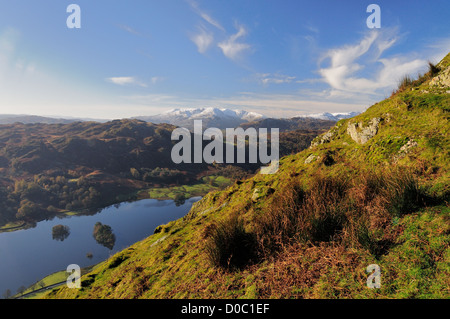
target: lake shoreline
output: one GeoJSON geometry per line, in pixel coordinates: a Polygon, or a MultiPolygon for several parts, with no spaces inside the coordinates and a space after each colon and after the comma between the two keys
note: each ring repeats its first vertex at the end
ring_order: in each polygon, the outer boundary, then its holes
{"type": "MultiPolygon", "coordinates": [[[[54,220],[54,218],[62,218],[74,216],[94,215],[104,209],[125,202],[133,202],[145,199],[166,200],[174,200],[180,203],[182,203],[190,198],[199,196],[203,197],[209,192],[218,190],[230,185],[231,185],[231,180],[220,176],[216,176],[211,181],[204,180],[200,183],[173,186],[163,187],[146,188],[134,191],[131,193],[122,195],[118,201],[110,202],[94,207],[71,211],[72,210],[61,211],[43,220],[54,220]]],[[[4,228],[5,226],[0,227],[0,233],[9,232],[28,229],[33,227],[42,220],[32,222],[23,222],[19,225],[4,228]]]]}
{"type": "Polygon", "coordinates": [[[3,262],[0,266],[0,292],[12,291],[11,296],[32,286],[50,274],[57,272],[71,264],[77,264],[82,268],[102,262],[117,252],[152,235],[158,226],[183,217],[188,214],[194,202],[200,200],[201,196],[186,199],[184,204],[179,205],[173,200],[145,199],[121,202],[103,208],[93,215],[73,215],[63,220],[47,220],[37,223],[35,227],[20,231],[13,231],[0,233],[0,248],[3,258],[3,262]],[[98,222],[109,226],[114,236],[114,245],[106,246],[93,235],[93,227],[98,222]],[[68,228],[68,237],[54,238],[52,229],[61,223],[68,228]]]}

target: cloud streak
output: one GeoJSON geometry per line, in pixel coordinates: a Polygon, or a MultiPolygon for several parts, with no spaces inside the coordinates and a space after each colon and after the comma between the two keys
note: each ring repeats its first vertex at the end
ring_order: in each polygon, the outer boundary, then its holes
{"type": "Polygon", "coordinates": [[[238,29],[237,33],[232,35],[224,41],[218,43],[218,47],[222,50],[223,54],[228,58],[235,61],[241,58],[245,52],[252,48],[250,45],[246,43],[238,42],[239,39],[247,35],[247,31],[245,27],[241,25],[238,25],[237,28],[238,29]]]}
{"type": "MultiPolygon", "coordinates": [[[[206,27],[203,23],[198,27],[198,32],[189,34],[190,39],[196,46],[199,53],[204,54],[212,45],[215,41],[214,37],[214,33],[207,28],[207,25],[212,26],[226,34],[225,29],[218,21],[201,9],[196,1],[192,0],[186,0],[196,14],[200,16],[207,23],[206,27]]],[[[217,43],[217,47],[221,50],[224,56],[234,61],[240,60],[245,52],[251,49],[250,45],[239,40],[247,35],[247,29],[242,25],[236,25],[237,33],[227,36],[227,38],[217,43]]]]}
{"type": "Polygon", "coordinates": [[[263,85],[276,84],[280,84],[291,83],[297,78],[294,76],[290,76],[281,74],[261,73],[257,73],[256,76],[258,82],[263,85]]]}
{"type": "Polygon", "coordinates": [[[222,31],[226,31],[225,30],[221,24],[204,11],[200,9],[198,4],[196,1],[192,0],[187,0],[188,3],[192,8],[203,20],[207,22],[211,25],[222,31]]]}
{"type": "Polygon", "coordinates": [[[134,77],[108,77],[110,78],[106,78],[107,81],[114,84],[122,86],[131,85],[135,85],[143,87],[147,87],[147,85],[146,84],[141,82],[134,77]]]}

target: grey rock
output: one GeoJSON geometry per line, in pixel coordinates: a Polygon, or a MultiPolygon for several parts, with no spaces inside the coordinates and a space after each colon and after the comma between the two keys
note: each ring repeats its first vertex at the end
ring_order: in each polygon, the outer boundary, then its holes
{"type": "Polygon", "coordinates": [[[314,139],[311,143],[311,147],[314,147],[323,144],[331,142],[336,134],[337,130],[336,127],[334,127],[322,135],[314,139]]]}
{"type": "Polygon", "coordinates": [[[304,163],[307,164],[308,164],[316,160],[317,156],[313,154],[311,154],[311,155],[307,157],[304,163]]]}
{"type": "Polygon", "coordinates": [[[409,140],[406,144],[401,147],[399,151],[394,157],[394,161],[398,161],[400,159],[404,157],[409,153],[411,149],[417,146],[418,144],[417,142],[413,140],[409,140]]]}
{"type": "Polygon", "coordinates": [[[365,144],[378,133],[379,124],[383,120],[380,118],[373,118],[370,122],[368,126],[363,126],[362,122],[356,123],[349,123],[347,127],[347,132],[356,143],[361,144],[365,144]]]}
{"type": "Polygon", "coordinates": [[[431,86],[435,86],[443,88],[450,87],[450,67],[447,67],[446,69],[440,72],[439,73],[437,76],[432,79],[431,80],[429,84],[431,86]]]}

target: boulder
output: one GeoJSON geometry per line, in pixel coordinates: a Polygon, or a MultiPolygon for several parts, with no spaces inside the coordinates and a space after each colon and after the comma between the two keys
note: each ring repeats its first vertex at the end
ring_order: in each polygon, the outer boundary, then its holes
{"type": "Polygon", "coordinates": [[[380,118],[373,118],[370,122],[368,126],[363,126],[362,122],[356,123],[349,123],[347,128],[347,132],[356,143],[360,144],[364,144],[374,137],[378,132],[379,125],[382,119],[380,118]]]}

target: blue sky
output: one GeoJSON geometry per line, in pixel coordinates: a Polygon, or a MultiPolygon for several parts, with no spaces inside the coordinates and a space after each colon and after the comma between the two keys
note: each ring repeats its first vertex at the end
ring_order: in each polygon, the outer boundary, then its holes
{"type": "Polygon", "coordinates": [[[157,114],[173,108],[206,107],[221,107],[258,112],[269,116],[282,117],[321,112],[361,111],[390,94],[402,76],[408,74],[414,76],[425,70],[427,61],[437,62],[450,51],[450,2],[446,0],[422,1],[374,1],[348,0],[344,1],[258,0],[116,0],[112,1],[0,0],[0,114],[27,114],[103,118],[108,119],[157,114]],[[381,7],[381,29],[369,29],[366,24],[367,16],[366,8],[373,2],[381,7]],[[66,7],[73,2],[81,7],[81,29],[68,29],[66,7]]]}

